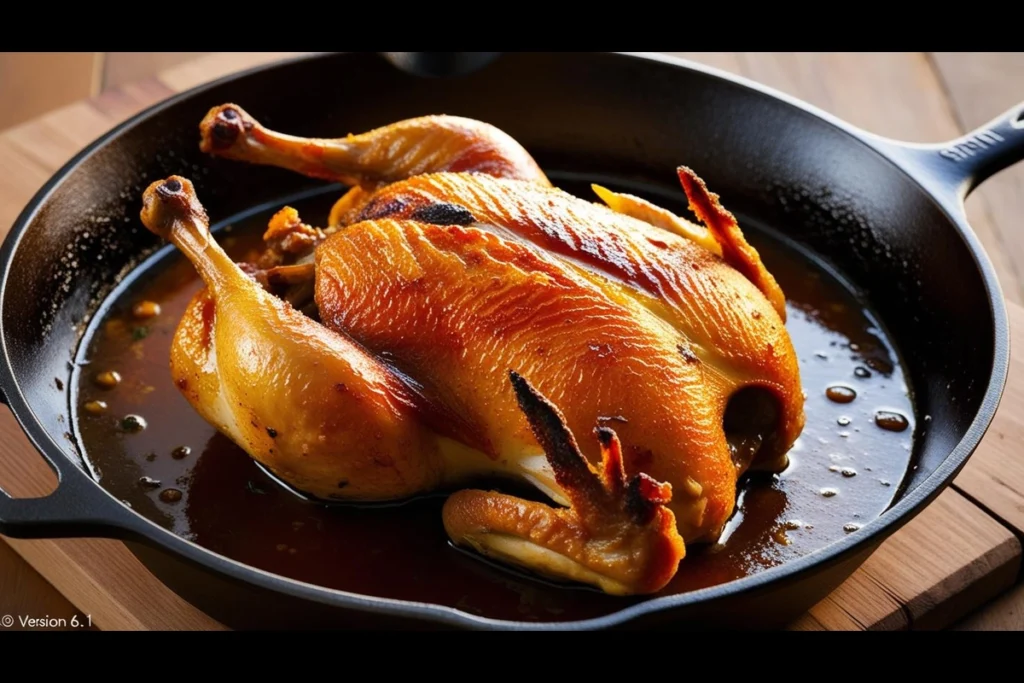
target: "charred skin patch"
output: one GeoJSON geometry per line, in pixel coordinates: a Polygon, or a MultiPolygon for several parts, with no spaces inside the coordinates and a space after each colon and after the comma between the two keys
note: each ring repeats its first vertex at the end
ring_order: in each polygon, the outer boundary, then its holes
{"type": "Polygon", "coordinates": [[[378,197],[369,201],[356,218],[356,222],[367,220],[376,220],[389,217],[399,217],[408,206],[406,200],[400,197],[396,198],[390,198],[378,197]]]}
{"type": "Polygon", "coordinates": [[[376,220],[387,218],[412,220],[417,222],[441,226],[468,226],[477,221],[472,213],[466,208],[455,203],[426,201],[422,198],[403,196],[381,196],[370,200],[358,214],[355,221],[376,220]]]}
{"type": "Polygon", "coordinates": [[[513,370],[509,374],[520,407],[527,418],[538,442],[545,452],[554,472],[556,480],[578,504],[581,499],[592,505],[604,508],[621,504],[633,522],[641,526],[649,524],[654,518],[660,506],[668,505],[672,498],[671,486],[656,480],[642,472],[627,480],[623,460],[621,444],[614,430],[605,426],[596,427],[594,432],[601,445],[604,474],[601,478],[594,472],[580,450],[560,411],[525,379],[513,370]]]}
{"type": "Polygon", "coordinates": [[[625,501],[626,509],[636,524],[645,525],[652,521],[659,505],[667,505],[671,500],[671,486],[658,482],[643,472],[633,477],[627,485],[625,501]]]}
{"type": "Polygon", "coordinates": [[[450,225],[467,226],[475,222],[475,218],[469,210],[459,205],[448,203],[435,203],[418,207],[411,212],[409,218],[416,221],[436,225],[450,225]]]}
{"type": "Polygon", "coordinates": [[[509,376],[514,388],[518,404],[528,421],[539,444],[546,454],[559,484],[565,488],[582,492],[591,493],[596,482],[585,458],[582,454],[574,437],[568,427],[563,416],[556,406],[543,396],[524,377],[511,370],[509,376]]]}

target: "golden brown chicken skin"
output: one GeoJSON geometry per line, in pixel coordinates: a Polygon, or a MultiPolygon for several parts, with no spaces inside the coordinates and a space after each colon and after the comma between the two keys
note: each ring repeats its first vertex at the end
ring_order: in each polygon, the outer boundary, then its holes
{"type": "Polygon", "coordinates": [[[351,184],[322,229],[306,224],[287,206],[268,225],[264,257],[244,269],[230,263],[205,231],[205,218],[188,182],[175,177],[148,189],[143,218],[148,228],[172,240],[191,259],[207,283],[178,328],[171,370],[196,410],[287,482],[312,495],[342,500],[397,499],[434,489],[471,486],[482,478],[515,478],[535,486],[549,501],[527,500],[494,490],[467,488],[449,496],[441,520],[453,542],[549,576],[588,583],[612,594],[655,593],[671,579],[689,544],[716,540],[734,510],[737,479],[750,467],[779,471],[803,424],[803,400],[795,355],[785,327],[785,297],[732,216],[689,168],[678,168],[679,179],[701,226],[637,197],[594,187],[604,206],[555,190],[530,155],[509,136],[484,123],[446,116],[418,118],[338,139],[303,139],[268,130],[235,104],[213,108],[201,125],[202,148],[209,153],[351,184]],[[291,426],[288,438],[267,423],[285,417],[291,426]]]}
{"type": "MultiPolygon", "coordinates": [[[[785,454],[803,427],[803,403],[796,357],[784,323],[785,308],[781,290],[746,243],[736,238],[737,224],[688,168],[678,171],[699,214],[709,216],[712,229],[702,232],[698,226],[687,225],[688,233],[715,244],[745,265],[746,275],[699,242],[556,189],[516,180],[477,175],[444,173],[419,176],[383,187],[360,211],[354,220],[368,220],[392,217],[446,224],[478,225],[509,240],[523,241],[594,273],[605,286],[623,285],[623,292],[680,332],[680,354],[692,355],[712,373],[724,375],[723,381],[735,390],[758,386],[776,397],[780,414],[777,426],[771,433],[772,442],[760,450],[758,466],[775,470],[785,465],[785,454]]],[[[637,208],[618,204],[620,211],[637,208]]]]}
{"type": "MultiPolygon", "coordinates": [[[[619,290],[541,252],[474,228],[428,225],[383,219],[356,224],[332,236],[316,250],[316,299],[322,322],[331,329],[344,330],[372,353],[385,354],[401,373],[413,378],[422,392],[468,422],[467,443],[495,461],[518,459],[534,441],[507,378],[510,369],[525,378],[561,411],[572,434],[588,435],[598,426],[612,426],[623,442],[627,474],[642,472],[673,485],[672,508],[685,541],[715,538],[733,510],[737,474],[721,429],[729,386],[679,351],[681,336],[619,290]]],[[[598,441],[581,439],[581,450],[590,462],[601,462],[598,441]]]]}

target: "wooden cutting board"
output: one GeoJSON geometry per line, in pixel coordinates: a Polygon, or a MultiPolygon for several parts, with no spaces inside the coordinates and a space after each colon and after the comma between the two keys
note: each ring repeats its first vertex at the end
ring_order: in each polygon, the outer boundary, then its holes
{"type": "MultiPolygon", "coordinates": [[[[1016,444],[1024,443],[1024,356],[1013,360],[1006,394],[991,430],[955,484],[911,522],[889,539],[851,578],[792,627],[803,630],[836,630],[941,628],[1013,586],[1021,564],[1021,546],[1015,534],[1024,534],[1024,459],[1015,456],[1016,444]]],[[[5,231],[35,191],[74,153],[126,117],[169,95],[236,70],[282,57],[278,53],[229,53],[210,56],[164,72],[152,79],[110,90],[96,98],[71,105],[0,135],[0,224],[5,231]]],[[[225,628],[178,597],[154,578],[120,542],[88,539],[37,541],[3,539],[100,629],[208,630],[225,628]]],[[[0,411],[0,486],[16,496],[40,496],[54,490],[55,476],[29,444],[10,413],[0,411]]],[[[1024,308],[1009,305],[1014,339],[1024,338],[1024,308]]]]}

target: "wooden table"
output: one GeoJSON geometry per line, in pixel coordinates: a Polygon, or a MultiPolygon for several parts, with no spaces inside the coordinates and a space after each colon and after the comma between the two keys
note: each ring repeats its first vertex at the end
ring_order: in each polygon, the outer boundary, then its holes
{"type": "MultiPolygon", "coordinates": [[[[1024,629],[1024,585],[1018,583],[1024,522],[1024,461],[1015,451],[1024,438],[1024,357],[1015,357],[1007,393],[988,436],[952,488],[872,556],[862,569],[795,626],[806,629],[923,628],[1024,629]]],[[[801,98],[872,132],[917,143],[950,140],[1024,99],[1024,54],[933,53],[843,54],[733,53],[670,53],[746,76],[801,98]]],[[[117,541],[25,541],[0,542],[0,614],[63,617],[92,615],[94,626],[104,629],[194,629],[222,627],[159,585],[117,541]]],[[[0,230],[5,230],[38,187],[72,154],[121,120],[164,97],[231,72],[286,56],[280,53],[220,53],[207,56],[63,108],[0,134],[0,230]]],[[[1024,168],[1023,164],[988,181],[967,203],[968,216],[993,260],[1010,307],[1015,339],[1024,334],[1024,280],[1024,168]]],[[[55,479],[39,458],[25,458],[30,446],[7,411],[0,413],[0,487],[20,496],[42,495],[54,488],[55,479]]]]}

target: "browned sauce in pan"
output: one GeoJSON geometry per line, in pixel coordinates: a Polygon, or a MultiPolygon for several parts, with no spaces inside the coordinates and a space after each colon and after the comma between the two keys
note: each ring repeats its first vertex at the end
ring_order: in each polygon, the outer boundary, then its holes
{"type": "MultiPolygon", "coordinates": [[[[441,520],[443,494],[387,507],[328,506],[302,499],[269,476],[242,451],[198,416],[172,384],[169,373],[169,347],[177,322],[200,283],[191,265],[175,251],[166,247],[125,280],[93,322],[82,345],[72,401],[78,437],[94,475],[103,486],[142,515],[208,549],[260,569],[310,583],[368,595],[439,604],[491,618],[542,621],[575,620],[605,615],[640,599],[608,597],[593,590],[558,586],[491,565],[449,545],[441,520]]],[[[824,547],[880,515],[893,500],[911,460],[915,415],[898,357],[873,314],[837,278],[794,249],[748,229],[748,235],[788,296],[790,330],[798,353],[806,397],[807,426],[791,454],[792,465],[780,475],[743,481],[737,512],[717,546],[690,547],[675,579],[662,594],[681,593],[747,576],[824,547]]],[[[242,219],[218,232],[218,239],[236,260],[250,258],[274,208],[242,219]]],[[[290,203],[307,219],[324,221],[336,192],[290,203]]]]}

